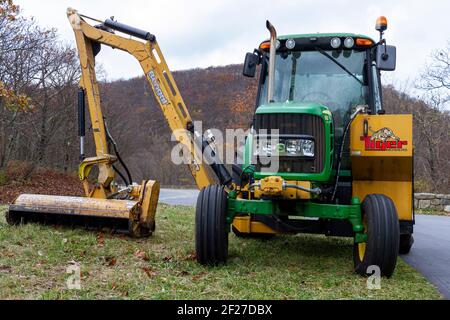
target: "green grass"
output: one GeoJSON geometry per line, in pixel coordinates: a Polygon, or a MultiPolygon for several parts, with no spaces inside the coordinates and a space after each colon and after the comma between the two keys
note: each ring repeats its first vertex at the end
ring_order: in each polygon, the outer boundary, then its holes
{"type": "Polygon", "coordinates": [[[366,280],[352,272],[352,240],[305,235],[291,236],[278,236],[271,240],[240,239],[230,234],[229,264],[214,268],[205,267],[196,263],[194,255],[194,208],[160,205],[157,214],[157,229],[155,234],[147,239],[133,239],[123,236],[106,234],[102,237],[98,232],[31,224],[12,227],[6,224],[4,215],[0,212],[0,298],[5,299],[211,299],[437,299],[442,298],[436,289],[417,272],[399,259],[398,266],[392,278],[381,280],[381,290],[367,290],[366,280]],[[81,290],[67,289],[66,282],[68,275],[65,268],[74,263],[81,264],[81,290]]]}

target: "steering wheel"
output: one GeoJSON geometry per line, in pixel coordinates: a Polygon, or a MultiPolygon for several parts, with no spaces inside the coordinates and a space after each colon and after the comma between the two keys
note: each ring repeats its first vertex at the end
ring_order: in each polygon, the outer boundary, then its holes
{"type": "Polygon", "coordinates": [[[315,101],[315,100],[307,99],[307,97],[311,96],[322,97],[319,99],[317,99],[317,101],[325,102],[326,101],[331,101],[333,100],[330,96],[323,92],[315,91],[311,92],[310,92],[304,95],[299,99],[302,101],[315,101]]]}

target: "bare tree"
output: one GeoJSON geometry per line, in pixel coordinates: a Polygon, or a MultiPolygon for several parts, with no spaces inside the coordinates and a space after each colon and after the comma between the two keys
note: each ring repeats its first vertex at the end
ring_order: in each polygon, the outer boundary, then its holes
{"type": "Polygon", "coordinates": [[[421,74],[416,87],[425,91],[422,100],[426,103],[426,107],[422,105],[417,109],[415,119],[416,133],[417,131],[416,141],[421,144],[421,149],[417,156],[420,165],[422,165],[421,171],[424,179],[428,179],[432,191],[439,192],[449,192],[450,188],[450,180],[449,178],[450,166],[450,59],[450,40],[446,47],[435,51],[421,74]]]}

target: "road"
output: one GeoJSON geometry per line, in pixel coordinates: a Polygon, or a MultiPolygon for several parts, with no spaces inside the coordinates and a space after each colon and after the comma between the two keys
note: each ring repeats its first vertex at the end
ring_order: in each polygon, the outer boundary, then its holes
{"type": "MultiPolygon", "coordinates": [[[[432,283],[439,289],[446,299],[450,299],[450,217],[440,216],[416,215],[416,223],[414,233],[415,242],[409,254],[400,256],[403,260],[420,272],[432,283]]],[[[184,189],[161,189],[160,198],[160,202],[176,205],[182,205],[195,206],[198,193],[198,190],[184,189]]]]}
{"type": "Polygon", "coordinates": [[[171,189],[161,188],[159,197],[159,201],[163,203],[174,205],[180,205],[195,206],[197,198],[199,191],[195,189],[171,189]]]}
{"type": "Polygon", "coordinates": [[[450,299],[450,217],[442,216],[420,215],[416,215],[416,223],[414,233],[415,241],[410,253],[407,255],[401,255],[402,259],[424,275],[430,282],[437,286],[446,299],[450,299]]]}

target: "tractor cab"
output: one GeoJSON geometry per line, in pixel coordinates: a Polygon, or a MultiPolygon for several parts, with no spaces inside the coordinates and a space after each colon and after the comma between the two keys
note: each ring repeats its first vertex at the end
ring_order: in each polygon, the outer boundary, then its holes
{"type": "MultiPolygon", "coordinates": [[[[319,181],[330,181],[336,174],[338,162],[344,174],[350,175],[350,157],[348,149],[348,138],[344,142],[347,146],[340,152],[346,126],[357,109],[363,108],[369,114],[383,114],[381,91],[380,70],[395,70],[395,47],[387,46],[382,34],[386,27],[382,21],[377,21],[377,28],[380,32],[380,41],[377,43],[368,36],[350,33],[333,33],[299,34],[277,36],[275,40],[264,41],[254,52],[246,55],[244,66],[244,75],[250,77],[256,76],[256,66],[260,65],[258,91],[253,126],[254,131],[248,142],[256,151],[246,153],[245,165],[257,163],[257,177],[266,177],[274,174],[273,170],[267,173],[263,173],[268,166],[261,165],[255,155],[259,157],[278,155],[277,172],[283,179],[319,181]],[[278,152],[273,144],[268,148],[268,140],[257,142],[260,130],[268,130],[267,135],[273,137],[270,131],[277,130],[278,139],[277,146],[282,152],[278,152]],[[270,55],[274,54],[273,70],[270,70],[270,55]],[[275,48],[270,48],[273,41],[275,48]]],[[[350,196],[344,202],[350,202],[350,196]]]]}

